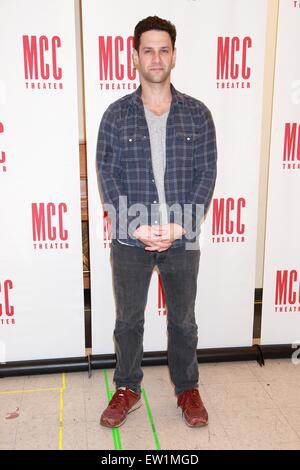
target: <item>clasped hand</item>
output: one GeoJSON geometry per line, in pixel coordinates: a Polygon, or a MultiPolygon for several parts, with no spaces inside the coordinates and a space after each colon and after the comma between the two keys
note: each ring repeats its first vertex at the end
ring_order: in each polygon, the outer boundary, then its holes
{"type": "Polygon", "coordinates": [[[162,225],[142,225],[134,231],[133,236],[141,241],[145,244],[145,250],[150,251],[156,251],[161,252],[169,249],[174,241],[179,238],[186,233],[186,232],[181,225],[174,223],[162,225]]]}

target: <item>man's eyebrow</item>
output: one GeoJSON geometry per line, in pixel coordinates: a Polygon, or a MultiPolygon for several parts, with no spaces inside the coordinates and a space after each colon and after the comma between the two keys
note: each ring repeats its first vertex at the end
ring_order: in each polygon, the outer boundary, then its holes
{"type": "MultiPolygon", "coordinates": [[[[144,50],[145,49],[153,49],[153,47],[151,46],[145,46],[141,48],[144,50]]],[[[170,47],[168,46],[160,46],[161,49],[170,49],[170,47]]]]}

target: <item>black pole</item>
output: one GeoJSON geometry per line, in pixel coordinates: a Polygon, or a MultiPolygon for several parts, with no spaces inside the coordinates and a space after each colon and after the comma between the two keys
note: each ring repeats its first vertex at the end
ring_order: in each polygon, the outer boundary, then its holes
{"type": "MultiPolygon", "coordinates": [[[[65,372],[71,372],[86,371],[90,374],[93,369],[115,368],[116,362],[116,358],[113,353],[108,355],[93,355],[84,357],[26,361],[9,362],[0,365],[0,378],[12,376],[34,375],[39,374],[49,374],[65,372]]],[[[273,345],[227,348],[213,348],[197,350],[198,363],[209,363],[256,360],[262,366],[265,359],[290,358],[294,351],[291,344],[284,345],[273,345]]],[[[145,352],[143,357],[142,366],[167,365],[167,352],[162,352],[145,352]]]]}

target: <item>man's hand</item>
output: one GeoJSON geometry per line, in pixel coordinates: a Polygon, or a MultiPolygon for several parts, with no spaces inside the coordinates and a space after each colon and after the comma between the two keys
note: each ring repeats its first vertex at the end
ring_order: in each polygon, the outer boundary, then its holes
{"type": "Polygon", "coordinates": [[[168,249],[171,245],[171,243],[162,239],[161,226],[151,225],[153,226],[143,225],[133,232],[134,237],[138,239],[146,245],[144,249],[151,249],[151,251],[164,251],[168,249]]]}
{"type": "MultiPolygon", "coordinates": [[[[167,224],[158,226],[157,228],[157,232],[159,236],[159,243],[163,244],[165,243],[170,247],[175,240],[182,237],[186,232],[181,225],[174,223],[170,223],[172,224],[167,224]]],[[[155,251],[155,247],[146,247],[145,250],[150,251],[155,251]]],[[[160,251],[164,251],[162,250],[157,250],[160,251]]]]}
{"type": "Polygon", "coordinates": [[[159,226],[154,225],[150,226],[146,225],[141,226],[137,229],[135,231],[133,235],[145,244],[145,250],[150,251],[156,251],[160,252],[168,249],[176,239],[180,238],[182,235],[186,233],[184,229],[178,224],[171,223],[173,224],[157,225],[159,226]]]}

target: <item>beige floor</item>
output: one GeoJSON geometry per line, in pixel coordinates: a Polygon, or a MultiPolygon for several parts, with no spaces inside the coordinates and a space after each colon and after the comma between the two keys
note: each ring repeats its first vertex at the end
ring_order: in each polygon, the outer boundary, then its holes
{"type": "Polygon", "coordinates": [[[87,373],[72,373],[0,379],[0,449],[116,449],[188,449],[300,449],[300,365],[293,365],[290,360],[268,360],[262,369],[254,362],[200,364],[200,391],[209,412],[210,422],[208,427],[195,429],[187,427],[182,420],[180,411],[177,407],[167,367],[144,367],[143,394],[143,407],[129,415],[125,424],[117,430],[106,429],[98,425],[100,413],[107,403],[107,383],[113,391],[112,375],[114,370],[107,370],[107,381],[103,370],[94,370],[89,380],[87,373]]]}

